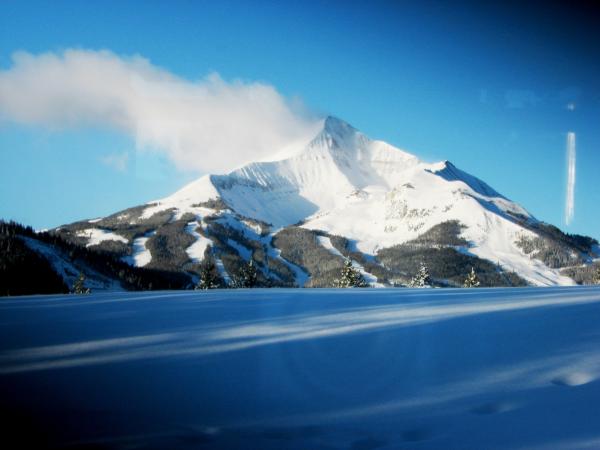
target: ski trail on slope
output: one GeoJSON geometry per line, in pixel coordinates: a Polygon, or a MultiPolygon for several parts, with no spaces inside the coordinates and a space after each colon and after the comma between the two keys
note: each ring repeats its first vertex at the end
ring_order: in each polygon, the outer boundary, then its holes
{"type": "MultiPolygon", "coordinates": [[[[363,266],[356,261],[355,260],[351,260],[353,267],[360,272],[363,277],[368,284],[372,287],[384,287],[383,283],[379,283],[377,277],[370,273],[365,270],[363,266]]],[[[317,239],[320,245],[327,249],[331,253],[342,258],[347,259],[338,249],[334,247],[331,241],[330,237],[324,236],[317,236],[317,239]]]]}

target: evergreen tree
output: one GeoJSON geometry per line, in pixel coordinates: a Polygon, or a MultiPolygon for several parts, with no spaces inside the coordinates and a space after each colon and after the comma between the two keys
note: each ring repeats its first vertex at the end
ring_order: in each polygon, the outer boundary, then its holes
{"type": "Polygon", "coordinates": [[[252,288],[256,286],[258,282],[258,275],[256,267],[252,258],[246,265],[242,266],[237,275],[234,279],[234,287],[243,288],[252,288]]]}
{"type": "Polygon", "coordinates": [[[466,288],[470,288],[477,287],[481,284],[480,283],[475,272],[473,266],[470,273],[467,276],[465,280],[463,286],[466,288]]]}
{"type": "Polygon", "coordinates": [[[600,266],[599,266],[596,271],[595,274],[593,281],[594,284],[599,284],[600,286],[600,266]]]}
{"type": "Polygon", "coordinates": [[[421,263],[419,270],[411,280],[408,287],[416,287],[420,288],[430,286],[431,280],[427,266],[423,263],[421,263]]]}
{"type": "Polygon", "coordinates": [[[85,287],[84,282],[85,284],[85,277],[83,273],[84,272],[80,272],[78,279],[74,282],[72,293],[75,294],[79,295],[86,294],[90,294],[91,290],[90,289],[85,287]]]}
{"type": "Polygon", "coordinates": [[[212,257],[208,257],[203,260],[200,269],[200,279],[196,289],[206,290],[209,289],[216,289],[221,286],[221,282],[216,265],[212,257]]]}
{"type": "Polygon", "coordinates": [[[334,287],[342,288],[363,287],[367,287],[368,285],[359,271],[354,268],[350,259],[346,259],[339,278],[335,279],[333,283],[334,287]]]}

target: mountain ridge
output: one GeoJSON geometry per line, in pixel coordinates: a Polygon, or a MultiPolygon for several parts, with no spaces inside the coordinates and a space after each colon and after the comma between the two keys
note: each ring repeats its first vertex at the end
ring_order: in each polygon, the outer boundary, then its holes
{"type": "MultiPolygon", "coordinates": [[[[320,122],[319,130],[303,142],[275,152],[272,160],[249,163],[226,174],[202,176],[169,196],[107,217],[63,226],[54,231],[85,245],[114,248],[116,256],[158,267],[189,273],[192,278],[197,277],[197,265],[206,257],[214,258],[224,279],[249,259],[255,260],[264,276],[264,282],[302,285],[297,274],[298,267],[306,272],[310,282],[317,267],[304,256],[285,257],[286,251],[274,244],[278,235],[288,229],[300,228],[313,233],[316,257],[326,260],[322,248],[337,259],[331,270],[343,263],[343,251],[364,255],[352,260],[380,285],[402,284],[410,274],[404,269],[373,265],[382,250],[406,247],[429,231],[449,223],[460,223],[461,246],[448,246],[450,259],[461,260],[465,257],[490,262],[502,273],[517,273],[524,282],[535,285],[574,285],[574,280],[563,273],[564,268],[593,262],[598,256],[595,240],[572,241],[552,231],[520,205],[506,198],[482,180],[460,169],[447,160],[434,163],[423,162],[418,157],[384,142],[371,139],[343,120],[330,116],[320,122]],[[337,236],[346,240],[348,249],[332,249],[327,240],[337,236]],[[369,260],[379,277],[363,269],[369,260]],[[145,251],[144,258],[136,258],[134,252],[145,251]],[[554,256],[557,263],[544,262],[554,256]],[[297,273],[292,277],[283,267],[297,273]],[[271,270],[270,264],[280,268],[271,270]]],[[[457,285],[457,275],[446,279],[447,271],[437,275],[441,284],[457,285]]],[[[293,247],[294,241],[288,239],[285,244],[293,247]]],[[[327,281],[321,280],[315,285],[327,285],[327,281]]],[[[298,231],[305,241],[310,238],[298,231]]]]}

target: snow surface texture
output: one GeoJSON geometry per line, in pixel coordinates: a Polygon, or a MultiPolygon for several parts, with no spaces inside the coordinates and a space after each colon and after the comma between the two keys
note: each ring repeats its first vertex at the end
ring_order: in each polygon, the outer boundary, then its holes
{"type": "Polygon", "coordinates": [[[304,227],[343,236],[356,242],[357,250],[373,256],[377,250],[410,241],[442,221],[457,220],[466,226],[462,236],[469,242],[468,253],[489,260],[517,273],[534,285],[573,285],[574,281],[524,254],[514,242],[521,237],[534,237],[534,233],[517,223],[515,217],[534,223],[538,222],[524,208],[502,196],[482,181],[460,170],[447,161],[431,164],[422,162],[415,156],[381,141],[372,140],[341,120],[329,116],[323,123],[321,131],[303,145],[297,145],[277,154],[273,161],[252,163],[225,175],[207,175],[189,184],[171,196],[156,202],[145,211],[143,217],[149,217],[158,211],[174,208],[181,214],[187,212],[198,213],[192,205],[221,197],[236,213],[272,224],[275,230],[302,221],[304,227]]]}
{"type": "Polygon", "coordinates": [[[145,236],[137,238],[133,241],[133,252],[131,256],[126,256],[121,259],[131,265],[139,267],[145,266],[151,262],[152,258],[151,252],[146,246],[146,244],[150,238],[157,232],[153,231],[146,234],[145,236]]]}
{"type": "MultiPolygon", "coordinates": [[[[46,435],[59,447],[76,448],[351,449],[591,449],[600,447],[600,337],[597,318],[600,314],[600,287],[570,287],[537,289],[246,290],[198,292],[191,291],[57,296],[5,299],[0,304],[0,399],[8,421],[19,417],[16,411],[27,411],[28,431],[20,441],[46,435]]],[[[7,426],[4,440],[19,432],[16,426],[7,426]]]]}
{"type": "Polygon", "coordinates": [[[196,238],[196,242],[186,249],[186,252],[192,262],[199,263],[203,260],[205,252],[208,246],[212,244],[211,240],[203,236],[195,230],[202,225],[198,221],[194,221],[187,224],[186,228],[186,232],[190,234],[196,238]]]}
{"type": "MultiPolygon", "coordinates": [[[[96,228],[91,228],[83,230],[77,232],[78,237],[83,237],[88,239],[87,247],[100,244],[101,242],[109,240],[118,241],[127,244],[128,240],[124,237],[110,231],[96,228]]],[[[88,222],[94,223],[92,220],[88,222]]]]}

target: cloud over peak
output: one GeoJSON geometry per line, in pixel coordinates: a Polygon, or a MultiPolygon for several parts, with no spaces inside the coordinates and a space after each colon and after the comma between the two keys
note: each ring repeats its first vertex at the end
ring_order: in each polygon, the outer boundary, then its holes
{"type": "Polygon", "coordinates": [[[216,73],[196,81],[188,81],[152,64],[140,56],[122,57],[108,51],[70,50],[59,53],[47,53],[36,55],[25,52],[13,53],[11,68],[0,72],[0,120],[59,129],[89,125],[109,127],[130,135],[135,140],[137,148],[163,151],[179,168],[201,171],[222,172],[249,161],[266,157],[292,141],[303,138],[313,129],[314,123],[302,109],[290,102],[269,85],[257,82],[225,81],[216,73]]]}

